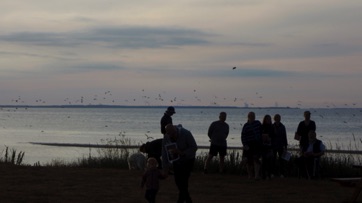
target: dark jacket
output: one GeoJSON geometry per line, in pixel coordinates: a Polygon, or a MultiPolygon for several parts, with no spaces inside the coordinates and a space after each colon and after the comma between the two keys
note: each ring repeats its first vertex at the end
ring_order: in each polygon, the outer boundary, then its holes
{"type": "Polygon", "coordinates": [[[287,135],[285,126],[281,123],[280,122],[278,126],[275,122],[272,126],[273,126],[273,130],[274,132],[271,138],[272,144],[273,149],[277,149],[286,148],[288,144],[287,139],[287,135]]]}
{"type": "Polygon", "coordinates": [[[161,119],[160,123],[161,127],[161,133],[164,134],[166,133],[165,128],[165,126],[169,124],[173,124],[172,122],[172,118],[166,111],[161,119]]]}
{"type": "Polygon", "coordinates": [[[164,139],[160,138],[150,142],[147,142],[145,145],[145,150],[148,155],[148,157],[155,157],[153,158],[159,157],[157,158],[161,157],[162,153],[162,140],[164,139]]]}

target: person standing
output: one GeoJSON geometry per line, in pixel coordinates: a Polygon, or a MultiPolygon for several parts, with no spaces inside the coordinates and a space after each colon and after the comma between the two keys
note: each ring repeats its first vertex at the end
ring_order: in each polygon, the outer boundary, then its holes
{"type": "Polygon", "coordinates": [[[304,120],[300,122],[297,128],[296,134],[295,138],[298,140],[299,139],[300,148],[302,149],[308,146],[309,141],[308,140],[308,135],[310,131],[316,131],[316,125],[314,121],[309,118],[311,118],[311,114],[310,111],[305,111],[304,114],[304,120]]]}
{"type": "Polygon", "coordinates": [[[274,117],[274,122],[272,126],[274,132],[272,137],[271,138],[272,147],[274,156],[273,155],[273,159],[272,166],[274,175],[279,174],[282,179],[285,175],[285,162],[286,162],[282,157],[284,153],[286,153],[288,143],[287,138],[287,134],[286,129],[283,123],[281,123],[281,117],[279,114],[275,114],[274,117]],[[278,169],[280,170],[277,170],[276,163],[277,155],[278,157],[279,166],[278,169]]]}
{"type": "Polygon", "coordinates": [[[180,125],[176,126],[169,124],[165,128],[166,132],[164,136],[163,143],[163,149],[162,153],[163,167],[166,172],[168,171],[168,167],[172,164],[174,172],[175,183],[179,191],[178,200],[177,202],[180,203],[186,202],[187,203],[193,203],[188,190],[189,180],[194,165],[197,148],[196,142],[191,132],[180,125]]]}
{"type": "Polygon", "coordinates": [[[271,116],[268,114],[264,116],[262,126],[262,178],[265,179],[270,179],[272,176],[272,170],[271,172],[272,166],[272,160],[273,154],[271,142],[271,137],[273,137],[273,133],[272,122],[271,116]]]}
{"type": "Polygon", "coordinates": [[[161,133],[164,135],[166,131],[165,130],[166,125],[171,124],[173,124],[172,119],[172,117],[171,116],[176,113],[175,110],[176,109],[172,106],[169,106],[162,117],[160,121],[161,129],[161,133]]]}
{"type": "Polygon", "coordinates": [[[207,174],[207,172],[208,166],[213,157],[218,155],[219,154],[220,159],[219,168],[219,172],[222,173],[224,172],[224,160],[226,155],[227,149],[227,139],[229,132],[229,125],[225,122],[226,120],[227,115],[224,111],[219,114],[219,120],[217,121],[212,122],[208,130],[208,137],[210,138],[210,142],[211,142],[208,156],[205,161],[204,166],[204,173],[207,174]]]}
{"type": "Polygon", "coordinates": [[[256,120],[255,119],[255,113],[253,112],[249,112],[248,115],[248,119],[247,123],[245,123],[242,129],[241,136],[241,141],[243,145],[243,158],[245,158],[247,163],[247,170],[249,178],[255,177],[255,179],[260,179],[260,171],[261,141],[261,136],[262,130],[260,121],[256,120]]]}

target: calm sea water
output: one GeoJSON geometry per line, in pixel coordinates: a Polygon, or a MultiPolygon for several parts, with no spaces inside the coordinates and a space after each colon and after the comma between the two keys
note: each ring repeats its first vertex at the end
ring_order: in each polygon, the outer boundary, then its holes
{"type": "MultiPolygon", "coordinates": [[[[93,144],[104,144],[103,140],[115,138],[122,134],[127,138],[131,139],[134,144],[138,144],[162,137],[160,133],[160,120],[165,110],[164,108],[26,108],[1,108],[0,113],[0,151],[3,157],[5,146],[25,153],[24,163],[32,164],[36,162],[45,163],[54,160],[60,160],[69,161],[86,156],[91,152],[92,156],[97,154],[95,149],[71,147],[60,147],[35,145],[29,142],[64,143],[93,144]]],[[[266,113],[272,115],[279,113],[282,117],[282,121],[287,129],[289,146],[293,147],[298,144],[293,138],[298,124],[303,118],[304,109],[253,109],[231,108],[176,108],[176,113],[173,117],[174,124],[181,124],[193,133],[198,145],[203,146],[209,146],[208,138],[206,134],[210,123],[218,119],[219,112],[224,111],[228,114],[227,121],[230,127],[230,133],[228,139],[228,146],[241,146],[240,135],[242,126],[246,121],[248,111],[254,111],[260,121],[266,113]]],[[[328,149],[349,149],[358,150],[362,144],[362,109],[309,109],[312,113],[312,119],[317,123],[317,136],[325,142],[328,149]]]]}

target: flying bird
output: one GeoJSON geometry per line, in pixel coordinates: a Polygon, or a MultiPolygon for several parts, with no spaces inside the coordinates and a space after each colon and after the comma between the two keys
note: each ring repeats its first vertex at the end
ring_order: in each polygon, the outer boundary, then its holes
{"type": "Polygon", "coordinates": [[[147,141],[149,139],[153,139],[155,138],[151,137],[147,134],[144,135],[147,137],[147,141]]]}
{"type": "Polygon", "coordinates": [[[234,70],[237,68],[235,67],[231,68],[234,70]]]}

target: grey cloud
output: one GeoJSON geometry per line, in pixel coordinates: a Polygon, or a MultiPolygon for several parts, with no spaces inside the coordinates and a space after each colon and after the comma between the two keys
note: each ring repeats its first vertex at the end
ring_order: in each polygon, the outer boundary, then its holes
{"type": "Polygon", "coordinates": [[[291,47],[287,49],[283,50],[279,52],[272,53],[271,56],[276,57],[280,56],[285,57],[303,58],[306,57],[307,58],[322,57],[345,56],[354,53],[358,53],[362,51],[362,47],[357,44],[355,45],[351,45],[336,43],[319,43],[321,44],[302,45],[304,46],[296,47],[291,47]]]}
{"type": "Polygon", "coordinates": [[[79,70],[118,70],[123,69],[122,67],[114,64],[82,64],[84,65],[79,65],[74,67],[74,69],[79,70]]]}
{"type": "Polygon", "coordinates": [[[74,53],[70,54],[66,53],[63,53],[62,56],[57,56],[44,54],[40,54],[31,52],[16,52],[0,51],[0,57],[1,55],[10,56],[20,56],[31,57],[44,58],[48,58],[64,60],[76,60],[74,56],[74,53]]]}
{"type": "Polygon", "coordinates": [[[50,68],[52,69],[46,68],[46,71],[50,71],[53,72],[55,71],[59,73],[72,73],[83,72],[102,71],[107,71],[122,70],[125,68],[120,65],[113,64],[107,63],[85,63],[81,64],[63,64],[63,66],[56,65],[50,66],[54,68],[50,68]]]}
{"type": "Polygon", "coordinates": [[[236,77],[279,77],[292,76],[296,74],[292,71],[286,71],[274,70],[262,69],[242,68],[236,67],[235,71],[230,68],[231,69],[220,71],[214,71],[209,73],[215,76],[219,76],[236,77]]]}
{"type": "Polygon", "coordinates": [[[273,70],[269,70],[266,68],[260,68],[256,69],[250,68],[244,68],[238,67],[234,70],[233,71],[232,67],[227,67],[229,68],[202,70],[198,69],[190,70],[162,70],[162,74],[169,75],[178,75],[188,77],[238,77],[242,78],[255,77],[279,77],[296,76],[298,73],[291,71],[273,70]]]}
{"type": "Polygon", "coordinates": [[[250,42],[252,43],[240,42],[238,43],[233,44],[236,45],[250,47],[269,47],[273,45],[274,44],[268,43],[262,43],[252,42],[254,43],[250,42]]]}
{"type": "Polygon", "coordinates": [[[71,47],[88,44],[97,44],[97,46],[103,45],[107,47],[136,49],[143,48],[157,48],[178,46],[199,45],[205,45],[210,42],[206,39],[212,35],[198,30],[177,28],[157,27],[123,27],[119,28],[113,27],[106,27],[102,28],[98,28],[74,32],[19,32],[0,36],[0,41],[29,45],[46,46],[58,46],[71,47]]]}

